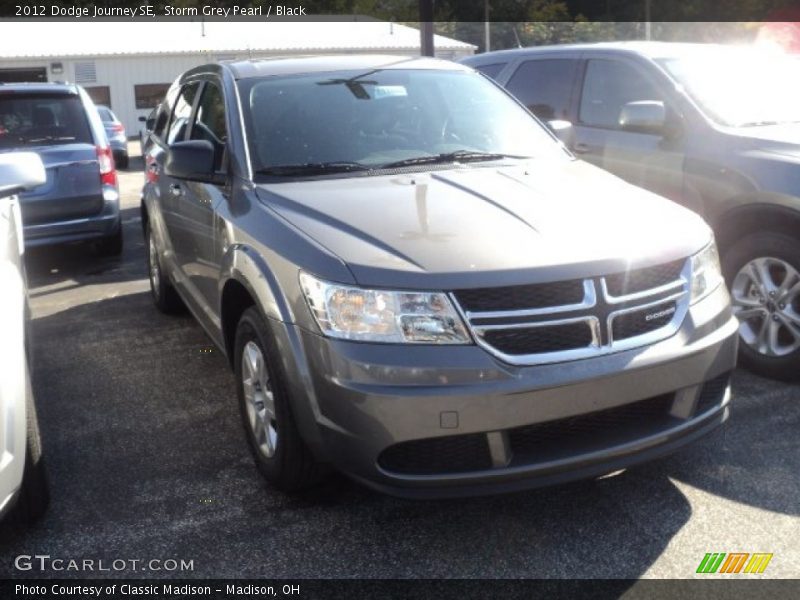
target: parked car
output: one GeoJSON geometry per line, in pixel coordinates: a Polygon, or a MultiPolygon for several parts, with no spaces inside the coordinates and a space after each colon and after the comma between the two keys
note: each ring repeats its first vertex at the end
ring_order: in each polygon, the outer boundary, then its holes
{"type": "Polygon", "coordinates": [[[123,169],[127,169],[129,164],[128,144],[126,131],[122,123],[108,107],[101,105],[97,105],[97,109],[103,124],[112,153],[116,167],[123,169]]]}
{"type": "Polygon", "coordinates": [[[462,61],[497,80],[543,121],[551,123],[573,153],[634,183],[680,202],[705,217],[715,231],[736,314],[740,320],[740,363],[761,375],[786,380],[800,379],[800,138],[800,58],[729,46],[648,42],[630,42],[530,48],[483,54],[462,61]]]}
{"type": "Polygon", "coordinates": [[[467,67],[431,59],[357,56],[232,62],[195,68],[180,76],[167,93],[170,121],[154,128],[141,209],[151,288],[156,307],[167,312],[187,305],[235,370],[243,426],[259,469],[278,489],[293,490],[312,484],[329,464],[376,489],[408,496],[441,496],[497,492],[604,474],[674,450],[716,428],[729,414],[729,377],[735,362],[738,328],[722,278],[711,230],[698,215],[571,156],[550,132],[501,89],[467,67]]]}
{"type": "Polygon", "coordinates": [[[44,183],[46,174],[40,158],[33,153],[2,153],[0,157],[0,287],[3,301],[0,313],[0,428],[0,446],[3,450],[3,459],[0,463],[0,516],[5,516],[14,511],[21,521],[30,522],[42,515],[48,505],[49,495],[38,421],[30,379],[27,290],[23,256],[24,248],[20,210],[16,194],[44,183]]]}
{"type": "Polygon", "coordinates": [[[116,255],[122,251],[122,235],[117,177],[112,155],[103,126],[95,106],[84,90],[77,85],[54,83],[0,84],[0,153],[21,150],[36,152],[41,158],[47,171],[47,181],[41,186],[20,195],[25,242],[28,247],[78,241],[94,241],[101,254],[116,255]]]}

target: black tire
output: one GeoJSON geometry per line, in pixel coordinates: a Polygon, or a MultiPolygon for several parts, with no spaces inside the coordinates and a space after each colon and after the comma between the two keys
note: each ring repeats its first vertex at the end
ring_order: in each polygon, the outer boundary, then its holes
{"type": "Polygon", "coordinates": [[[99,256],[120,256],[123,250],[123,229],[121,223],[116,234],[114,234],[99,241],[96,245],[96,251],[99,256]]]}
{"type": "Polygon", "coordinates": [[[15,520],[26,525],[31,524],[40,518],[46,511],[50,500],[48,479],[44,462],[43,451],[37,413],[30,385],[28,381],[26,396],[26,417],[27,427],[25,464],[23,478],[14,513],[15,520]]]}
{"type": "MultiPolygon", "coordinates": [[[[722,262],[723,271],[728,285],[732,292],[736,276],[744,266],[756,259],[767,257],[782,260],[800,273],[800,241],[793,237],[784,234],[769,232],[760,232],[745,236],[730,246],[723,255],[722,262]]],[[[740,336],[739,355],[739,365],[761,376],[784,381],[800,381],[800,348],[782,356],[771,356],[751,347],[740,336]]],[[[800,294],[788,306],[794,306],[795,312],[800,312],[800,294]]],[[[782,273],[778,272],[775,277],[780,278],[782,273]]],[[[778,306],[773,305],[774,309],[779,310],[778,306]]],[[[790,332],[784,331],[784,336],[790,332]]],[[[786,306],[785,302],[779,306],[786,306]]]]}
{"type": "Polygon", "coordinates": [[[129,166],[129,157],[127,153],[120,155],[118,160],[115,161],[117,169],[127,169],[129,166]]]}
{"type": "Polygon", "coordinates": [[[234,349],[234,364],[237,382],[237,392],[242,420],[249,446],[259,471],[270,484],[285,492],[294,492],[309,488],[322,480],[327,471],[324,465],[317,462],[303,440],[297,428],[292,412],[291,404],[280,362],[274,358],[278,355],[274,339],[268,325],[255,307],[250,307],[243,314],[237,327],[234,349]],[[267,456],[260,448],[249,420],[243,380],[243,352],[248,343],[254,343],[261,351],[274,400],[275,426],[277,437],[273,456],[267,456]]]}
{"type": "Polygon", "coordinates": [[[151,295],[154,303],[158,310],[166,314],[175,314],[183,312],[185,308],[184,303],[164,272],[154,239],[152,239],[152,233],[149,224],[146,224],[144,229],[146,258],[148,269],[148,275],[150,283],[151,295]],[[156,248],[156,253],[154,257],[154,263],[151,259],[151,249],[156,248]],[[158,269],[153,269],[155,264],[158,269]]]}

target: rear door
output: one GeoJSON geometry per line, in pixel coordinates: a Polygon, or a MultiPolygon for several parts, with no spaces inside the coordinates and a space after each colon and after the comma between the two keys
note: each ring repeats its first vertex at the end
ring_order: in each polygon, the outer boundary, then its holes
{"type": "Polygon", "coordinates": [[[668,91],[648,73],[645,67],[630,59],[609,55],[596,57],[590,56],[586,62],[580,89],[574,144],[571,149],[576,155],[633,183],[675,200],[681,201],[683,185],[684,140],[680,132],[679,117],[668,91]],[[627,102],[652,101],[663,102],[673,121],[670,133],[653,133],[624,130],[619,124],[620,113],[627,102]]]}
{"type": "Polygon", "coordinates": [[[104,207],[96,145],[88,119],[79,95],[75,93],[8,91],[0,91],[0,151],[24,150],[38,152],[46,169],[47,179],[45,184],[19,197],[24,223],[28,225],[71,220],[96,215],[104,207]]]}

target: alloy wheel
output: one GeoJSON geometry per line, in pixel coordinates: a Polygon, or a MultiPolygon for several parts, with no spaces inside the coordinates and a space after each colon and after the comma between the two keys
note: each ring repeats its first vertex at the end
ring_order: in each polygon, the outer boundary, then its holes
{"type": "Polygon", "coordinates": [[[148,238],[148,253],[149,275],[151,286],[154,295],[157,300],[160,293],[160,278],[161,276],[157,250],[152,233],[149,233],[148,238]]]}
{"type": "Polygon", "coordinates": [[[751,260],[741,268],[734,279],[731,290],[734,311],[740,322],[739,332],[742,342],[760,354],[772,357],[785,356],[800,348],[800,274],[792,265],[781,259],[770,257],[762,257],[751,260]]]}
{"type": "Polygon", "coordinates": [[[248,423],[259,451],[267,458],[274,457],[278,440],[274,395],[262,351],[254,341],[249,341],[244,347],[242,352],[241,371],[242,382],[248,423]]]}

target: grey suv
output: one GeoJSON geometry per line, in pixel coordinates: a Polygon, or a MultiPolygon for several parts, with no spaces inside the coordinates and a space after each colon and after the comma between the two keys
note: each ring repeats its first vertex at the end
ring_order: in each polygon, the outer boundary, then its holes
{"type": "Polygon", "coordinates": [[[25,243],[28,247],[78,241],[93,241],[102,254],[116,255],[122,251],[122,233],[117,176],[110,146],[99,115],[91,99],[80,86],[58,83],[0,84],[0,152],[25,150],[38,153],[48,174],[46,184],[19,195],[23,219],[25,243]]]}
{"type": "Polygon", "coordinates": [[[170,88],[152,131],[142,209],[152,294],[158,308],[171,312],[185,303],[234,368],[244,428],[260,471],[278,488],[290,491],[311,484],[331,465],[374,488],[405,496],[441,496],[495,492],[599,475],[669,452],[711,431],[729,416],[729,376],[734,366],[738,338],[711,231],[698,215],[576,159],[507,93],[467,67],[430,59],[360,56],[249,61],[203,66],[184,73],[170,88]]]}
{"type": "Polygon", "coordinates": [[[543,121],[549,121],[573,153],[634,183],[675,200],[703,215],[716,233],[736,313],[740,320],[740,363],[763,375],[792,381],[800,378],[800,145],[800,58],[732,46],[646,42],[629,42],[528,48],[484,54],[466,59],[466,63],[496,79],[543,121]]]}

